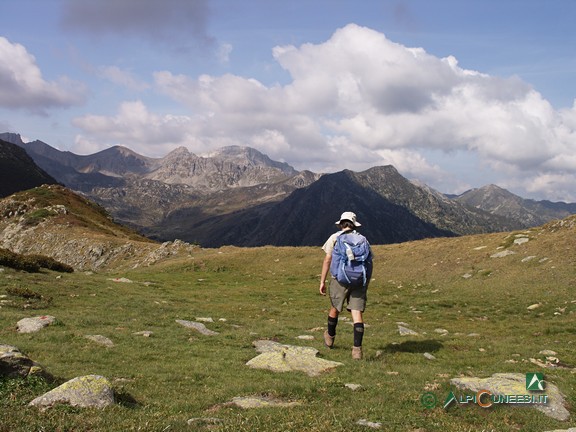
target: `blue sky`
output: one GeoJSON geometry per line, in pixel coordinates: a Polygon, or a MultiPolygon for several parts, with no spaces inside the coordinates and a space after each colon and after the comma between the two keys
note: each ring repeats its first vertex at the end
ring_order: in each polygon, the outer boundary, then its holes
{"type": "Polygon", "coordinates": [[[59,149],[81,154],[94,153],[114,145],[124,145],[145,156],[161,157],[182,145],[200,156],[225,145],[251,146],[302,171],[331,172],[346,169],[360,171],[376,165],[393,164],[405,177],[418,180],[444,193],[456,193],[493,183],[527,198],[576,202],[576,46],[574,25],[576,3],[572,0],[379,0],[98,0],[0,0],[0,132],[19,132],[25,141],[39,139],[59,149]]]}

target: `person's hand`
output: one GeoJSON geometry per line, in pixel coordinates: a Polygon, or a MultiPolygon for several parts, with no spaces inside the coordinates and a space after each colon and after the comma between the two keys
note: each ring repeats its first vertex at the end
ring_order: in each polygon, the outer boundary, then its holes
{"type": "Polygon", "coordinates": [[[319,291],[321,295],[326,295],[326,286],[324,281],[323,280],[320,284],[320,286],[319,291]]]}

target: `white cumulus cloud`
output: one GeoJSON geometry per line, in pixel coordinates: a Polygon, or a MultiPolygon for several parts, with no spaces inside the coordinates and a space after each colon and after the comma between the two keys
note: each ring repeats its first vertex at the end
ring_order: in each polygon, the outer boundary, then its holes
{"type": "Polygon", "coordinates": [[[0,37],[0,107],[12,109],[26,109],[32,112],[42,114],[49,107],[67,107],[80,104],[84,101],[85,93],[85,86],[62,76],[56,81],[48,81],[44,79],[34,56],[29,53],[23,45],[17,43],[13,43],[4,37],[0,37]]]}
{"type": "Polygon", "coordinates": [[[163,156],[169,151],[185,142],[193,142],[194,137],[187,134],[194,131],[194,126],[190,118],[186,116],[160,115],[150,112],[141,101],[123,102],[115,117],[92,115],[78,117],[73,120],[74,125],[83,130],[85,134],[81,136],[82,147],[101,150],[111,144],[122,145],[131,148],[138,146],[139,151],[152,156],[163,156]]]}

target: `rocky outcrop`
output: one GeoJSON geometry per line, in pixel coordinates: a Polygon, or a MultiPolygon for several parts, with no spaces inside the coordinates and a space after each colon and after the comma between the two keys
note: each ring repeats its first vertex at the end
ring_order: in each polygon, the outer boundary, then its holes
{"type": "MultiPolygon", "coordinates": [[[[43,409],[51,407],[57,404],[67,404],[78,407],[103,408],[115,404],[115,395],[112,387],[107,378],[99,375],[88,375],[75,378],[32,400],[29,404],[43,409]]],[[[44,368],[24,354],[15,346],[0,343],[0,378],[26,378],[32,375],[37,375],[50,380],[55,379],[44,368]]]]}
{"type": "Polygon", "coordinates": [[[24,255],[35,254],[48,256],[77,270],[97,270],[110,267],[127,266],[133,267],[148,266],[177,254],[188,255],[193,253],[195,246],[178,240],[161,243],[153,242],[126,228],[115,223],[102,208],[80,196],[60,186],[45,186],[33,190],[20,193],[0,200],[0,247],[24,255]]]}
{"type": "Polygon", "coordinates": [[[22,254],[39,254],[49,256],[80,271],[94,271],[116,267],[136,267],[149,266],[177,254],[189,255],[194,251],[195,246],[180,241],[166,242],[162,244],[141,242],[102,237],[88,237],[74,236],[64,227],[54,227],[50,229],[44,229],[44,223],[34,227],[11,226],[0,232],[0,247],[22,254]]]}

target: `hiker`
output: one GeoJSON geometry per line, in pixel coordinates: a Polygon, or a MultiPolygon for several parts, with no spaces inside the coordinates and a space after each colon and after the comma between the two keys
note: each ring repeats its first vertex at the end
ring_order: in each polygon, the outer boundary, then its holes
{"type": "Polygon", "coordinates": [[[369,244],[363,236],[356,232],[356,228],[362,226],[356,219],[356,214],[352,212],[344,212],[336,223],[341,230],[330,236],[322,248],[326,254],[323,262],[320,285],[320,294],[326,295],[326,280],[330,271],[331,276],[329,291],[331,306],[328,316],[328,326],[324,334],[324,342],[327,347],[332,348],[335,340],[338,316],[347,302],[347,310],[351,312],[354,325],[354,339],[352,351],[352,358],[356,360],[362,359],[362,344],[364,333],[363,313],[365,309],[367,298],[367,292],[372,270],[372,256],[369,244]],[[356,279],[351,275],[346,275],[343,269],[350,262],[357,266],[361,271],[357,272],[356,279]],[[355,248],[353,257],[350,247],[354,248],[354,242],[365,248],[359,253],[355,248]],[[347,262],[346,253],[350,254],[347,262]],[[362,260],[358,255],[364,255],[362,260]],[[349,260],[355,258],[361,261],[349,260]]]}

